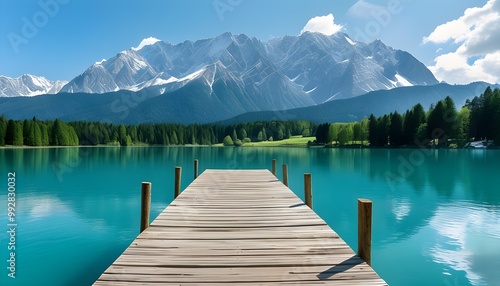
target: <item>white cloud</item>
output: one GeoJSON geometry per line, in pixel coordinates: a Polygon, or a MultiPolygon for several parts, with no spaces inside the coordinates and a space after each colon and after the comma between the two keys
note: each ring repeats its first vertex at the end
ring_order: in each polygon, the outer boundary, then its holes
{"type": "Polygon", "coordinates": [[[331,13],[325,16],[318,16],[313,18],[309,20],[303,29],[302,28],[301,34],[305,32],[316,32],[324,34],[329,36],[338,32],[344,27],[342,25],[334,24],[334,17],[331,13]]]}
{"type": "Polygon", "coordinates": [[[372,20],[373,18],[373,14],[378,15],[384,12],[387,8],[381,5],[378,5],[367,2],[363,0],[358,0],[355,4],[351,6],[347,12],[350,16],[354,16],[359,18],[363,18],[372,20]]]}
{"type": "Polygon", "coordinates": [[[138,47],[132,47],[132,50],[138,51],[139,50],[146,46],[154,44],[160,40],[153,37],[149,37],[142,40],[138,47]]]}
{"type": "Polygon", "coordinates": [[[485,81],[494,83],[500,82],[500,41],[500,0],[490,0],[482,7],[477,7],[466,9],[461,17],[438,26],[431,34],[423,39],[424,44],[431,43],[442,45],[451,42],[459,46],[454,52],[437,56],[434,65],[429,67],[438,79],[446,81],[450,83],[468,83],[472,81],[485,81]]]}
{"type": "Polygon", "coordinates": [[[434,262],[442,264],[457,271],[464,271],[467,278],[474,285],[483,285],[493,277],[497,275],[495,270],[486,270],[478,267],[478,262],[487,263],[490,261],[496,261],[496,251],[491,251],[491,246],[497,244],[498,237],[500,237],[500,228],[498,225],[499,215],[495,213],[489,212],[485,209],[466,203],[459,205],[442,207],[438,207],[429,223],[430,227],[436,230],[437,236],[436,243],[431,247],[430,251],[426,251],[432,258],[434,262]]]}

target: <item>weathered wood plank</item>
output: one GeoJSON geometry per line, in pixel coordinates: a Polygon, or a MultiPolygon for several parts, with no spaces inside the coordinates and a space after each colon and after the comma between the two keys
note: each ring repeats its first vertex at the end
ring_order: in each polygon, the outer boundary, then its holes
{"type": "Polygon", "coordinates": [[[358,257],[334,231],[283,184],[267,170],[208,170],[203,173],[162,212],[154,221],[101,276],[94,285],[213,285],[229,284],[248,285],[388,285],[362,259],[358,257]]]}

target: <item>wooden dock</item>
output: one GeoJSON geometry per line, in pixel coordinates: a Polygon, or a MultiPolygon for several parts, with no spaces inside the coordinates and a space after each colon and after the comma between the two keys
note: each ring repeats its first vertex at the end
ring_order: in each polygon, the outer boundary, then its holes
{"type": "Polygon", "coordinates": [[[338,235],[314,212],[301,201],[294,193],[267,170],[207,170],[176,198],[100,277],[93,285],[273,285],[277,284],[328,285],[387,285],[368,264],[358,257],[338,235]]]}

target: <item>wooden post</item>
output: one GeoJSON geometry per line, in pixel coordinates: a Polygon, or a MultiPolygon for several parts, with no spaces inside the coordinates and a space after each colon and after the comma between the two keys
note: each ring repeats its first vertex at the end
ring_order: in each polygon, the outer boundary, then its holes
{"type": "Polygon", "coordinates": [[[310,207],[312,210],[312,180],[311,175],[310,173],[306,173],[305,175],[304,173],[304,183],[305,197],[305,201],[306,205],[310,207]]]}
{"type": "Polygon", "coordinates": [[[273,159],[272,162],[272,174],[276,176],[276,159],[273,159]]]}
{"type": "Polygon", "coordinates": [[[147,182],[142,182],[141,204],[141,214],[140,233],[141,233],[146,229],[149,227],[150,210],[151,202],[151,183],[147,182]]]}
{"type": "Polygon", "coordinates": [[[175,177],[174,194],[174,199],[178,197],[180,194],[181,182],[181,178],[182,168],[180,167],[175,167],[175,177]]]}
{"type": "Polygon", "coordinates": [[[288,188],[288,166],[287,164],[283,164],[282,166],[283,180],[283,184],[287,186],[288,188]]]}
{"type": "Polygon", "coordinates": [[[197,179],[198,175],[198,163],[199,163],[198,159],[195,159],[194,162],[194,179],[197,179]]]}
{"type": "Polygon", "coordinates": [[[358,256],[364,260],[367,264],[371,266],[371,251],[372,229],[372,201],[365,199],[358,199],[358,256]]]}

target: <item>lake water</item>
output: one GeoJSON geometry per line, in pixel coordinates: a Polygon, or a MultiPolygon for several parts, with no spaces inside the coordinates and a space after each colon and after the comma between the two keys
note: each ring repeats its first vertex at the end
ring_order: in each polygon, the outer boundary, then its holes
{"type": "Polygon", "coordinates": [[[357,198],[367,198],[373,200],[373,268],[391,285],[500,285],[500,152],[496,150],[393,150],[341,149],[174,147],[126,148],[103,148],[0,149],[1,190],[0,195],[0,222],[3,230],[0,235],[1,274],[0,285],[90,285],[113,262],[139,233],[140,191],[142,181],[152,181],[152,220],[173,200],[173,185],[174,165],[183,166],[182,188],[186,188],[193,178],[193,159],[200,159],[200,171],[209,168],[239,169],[270,168],[272,159],[276,158],[279,165],[286,162],[289,166],[290,187],[303,199],[303,173],[312,172],[314,209],[356,252],[357,242],[357,198]],[[16,279],[8,278],[9,241],[7,208],[8,188],[8,172],[16,172],[16,279]]]}

